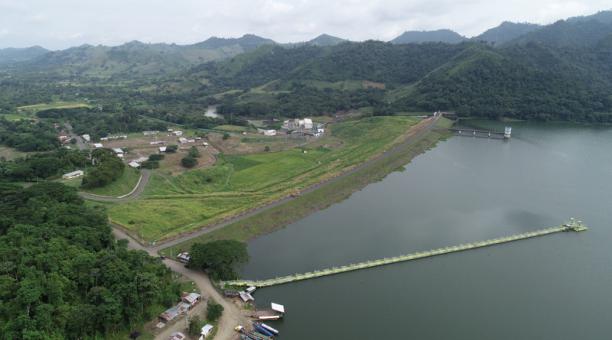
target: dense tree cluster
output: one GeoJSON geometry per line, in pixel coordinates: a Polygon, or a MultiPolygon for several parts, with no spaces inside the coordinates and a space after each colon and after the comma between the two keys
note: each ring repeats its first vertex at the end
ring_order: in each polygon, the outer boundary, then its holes
{"type": "Polygon", "coordinates": [[[122,330],[152,317],[150,307],[157,304],[168,305],[175,301],[179,293],[178,286],[173,281],[169,270],[156,259],[143,252],[127,251],[126,241],[116,242],[113,237],[105,215],[102,211],[86,207],[74,189],[55,183],[37,184],[26,189],[8,185],[0,185],[0,331],[2,339],[83,339],[104,338],[109,333],[122,330]]]}
{"type": "Polygon", "coordinates": [[[28,120],[9,121],[0,116],[0,143],[24,152],[33,151],[45,151],[57,148],[60,144],[55,130],[53,126],[45,122],[28,120]]]}
{"type": "Polygon", "coordinates": [[[103,187],[113,182],[123,175],[125,165],[120,158],[118,158],[110,149],[96,149],[91,152],[91,157],[94,167],[89,170],[83,178],[81,186],[84,188],[92,188],[103,187]]]}
{"type": "Polygon", "coordinates": [[[51,109],[38,112],[37,116],[41,118],[50,118],[54,120],[69,120],[77,134],[89,134],[92,138],[97,139],[104,137],[110,134],[135,132],[147,130],[166,130],[167,124],[162,122],[145,119],[141,117],[136,113],[132,112],[115,113],[109,112],[102,112],[96,109],[77,108],[75,109],[51,109]]]}
{"type": "Polygon", "coordinates": [[[0,160],[0,180],[27,182],[57,177],[67,172],[86,167],[90,163],[88,152],[64,149],[63,148],[49,153],[32,154],[24,158],[20,158],[12,161],[4,161],[0,160]]]}
{"type": "Polygon", "coordinates": [[[188,267],[207,271],[213,279],[220,280],[229,280],[236,279],[238,275],[236,271],[236,267],[247,262],[249,257],[245,243],[233,240],[221,240],[205,243],[196,243],[192,245],[190,253],[190,260],[188,267]]]}

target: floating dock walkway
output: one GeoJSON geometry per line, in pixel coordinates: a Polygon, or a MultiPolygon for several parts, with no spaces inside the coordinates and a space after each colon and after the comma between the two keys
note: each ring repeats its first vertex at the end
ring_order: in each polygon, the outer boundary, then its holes
{"type": "Polygon", "coordinates": [[[501,139],[511,139],[512,127],[505,127],[504,131],[502,132],[487,130],[480,130],[472,128],[466,128],[450,128],[449,130],[460,136],[467,136],[484,138],[501,139]]]}
{"type": "Polygon", "coordinates": [[[286,276],[265,280],[238,280],[221,282],[221,286],[245,286],[266,287],[310,279],[363,269],[419,259],[484,247],[526,239],[547,235],[560,232],[567,232],[571,231],[578,232],[588,230],[580,221],[573,220],[560,226],[505,237],[454,246],[426,251],[400,256],[369,261],[305,273],[286,276]]]}

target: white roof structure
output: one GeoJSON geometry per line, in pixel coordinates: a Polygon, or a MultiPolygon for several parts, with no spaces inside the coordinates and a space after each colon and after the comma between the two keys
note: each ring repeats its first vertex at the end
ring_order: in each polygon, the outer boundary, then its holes
{"type": "Polygon", "coordinates": [[[213,325],[207,324],[201,328],[201,335],[205,337],[209,335],[214,327],[213,325]]]}
{"type": "Polygon", "coordinates": [[[62,177],[64,179],[70,179],[82,176],[84,175],[84,172],[81,170],[77,170],[72,172],[64,174],[62,177]]]}
{"type": "Polygon", "coordinates": [[[285,309],[283,305],[278,304],[274,303],[271,303],[271,309],[274,311],[285,314],[285,309]]]}
{"type": "Polygon", "coordinates": [[[163,147],[159,147],[159,151],[162,152],[166,152],[167,148],[166,146],[161,146],[163,147]]]}
{"type": "Polygon", "coordinates": [[[104,147],[103,144],[99,143],[95,143],[93,144],[94,148],[102,148],[104,147]]]}
{"type": "Polygon", "coordinates": [[[111,150],[117,154],[122,154],[125,152],[120,148],[114,148],[111,150]]]}
{"type": "Polygon", "coordinates": [[[271,306],[273,311],[285,314],[285,306],[281,305],[280,305],[277,303],[272,302],[270,305],[271,306]]]}
{"type": "Polygon", "coordinates": [[[254,301],[255,300],[252,296],[252,295],[246,292],[242,291],[238,293],[240,297],[244,302],[254,301]]]}
{"type": "Polygon", "coordinates": [[[128,163],[129,166],[133,168],[138,168],[140,167],[140,163],[139,163],[135,161],[132,161],[128,163]]]}
{"type": "Polygon", "coordinates": [[[183,296],[183,300],[186,302],[187,302],[192,305],[196,304],[200,299],[201,297],[201,295],[193,292],[183,296]]]}
{"type": "Polygon", "coordinates": [[[89,134],[84,134],[81,136],[86,142],[90,142],[91,138],[89,134]]]}

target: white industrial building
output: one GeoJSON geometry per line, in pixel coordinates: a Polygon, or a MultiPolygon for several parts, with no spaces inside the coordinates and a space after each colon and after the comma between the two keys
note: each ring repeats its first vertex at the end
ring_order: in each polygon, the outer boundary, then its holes
{"type": "Polygon", "coordinates": [[[77,170],[72,172],[64,174],[62,177],[62,179],[68,180],[83,176],[84,174],[85,173],[81,170],[77,170]]]}

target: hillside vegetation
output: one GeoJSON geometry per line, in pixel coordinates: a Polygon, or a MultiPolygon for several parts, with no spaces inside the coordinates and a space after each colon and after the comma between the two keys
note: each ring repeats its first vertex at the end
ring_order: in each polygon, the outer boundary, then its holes
{"type": "Polygon", "coordinates": [[[127,113],[148,118],[200,128],[210,128],[221,124],[245,125],[244,116],[291,117],[328,114],[357,109],[377,115],[401,112],[445,110],[467,115],[547,120],[551,119],[602,122],[612,121],[612,12],[602,12],[591,16],[572,18],[544,26],[504,23],[472,39],[465,39],[448,30],[408,33],[390,43],[376,41],[350,42],[324,35],[305,43],[279,45],[270,40],[250,35],[235,39],[214,38],[191,45],[129,43],[114,47],[85,45],[61,51],[48,52],[32,59],[0,68],[0,114],[15,115],[19,107],[40,103],[65,102],[88,102],[106,117],[127,113]],[[223,117],[217,120],[201,115],[208,105],[217,105],[223,117]]]}

